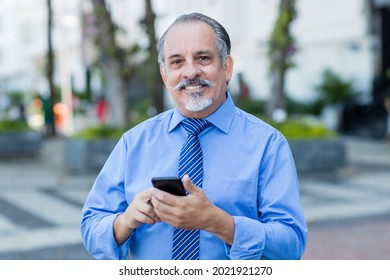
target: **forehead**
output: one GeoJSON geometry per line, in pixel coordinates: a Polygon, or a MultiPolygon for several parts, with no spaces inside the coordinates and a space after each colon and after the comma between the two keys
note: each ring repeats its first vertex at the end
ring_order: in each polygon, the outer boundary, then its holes
{"type": "Polygon", "coordinates": [[[164,49],[166,56],[169,57],[173,55],[183,55],[189,52],[210,51],[217,51],[216,46],[216,40],[215,33],[211,26],[201,21],[190,21],[192,22],[179,23],[171,27],[171,28],[168,32],[165,40],[164,49]]]}

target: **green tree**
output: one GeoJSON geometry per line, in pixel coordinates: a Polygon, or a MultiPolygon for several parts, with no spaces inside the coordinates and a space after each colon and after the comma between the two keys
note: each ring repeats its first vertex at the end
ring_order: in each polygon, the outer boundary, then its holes
{"type": "MultiPolygon", "coordinates": [[[[134,78],[137,65],[133,61],[134,54],[141,50],[138,45],[123,47],[118,42],[118,35],[123,35],[125,31],[120,28],[113,22],[110,10],[105,0],[92,0],[94,12],[96,30],[95,35],[95,44],[100,55],[99,59],[97,63],[100,67],[105,80],[105,93],[109,106],[109,113],[112,120],[111,123],[117,126],[123,127],[127,127],[129,122],[129,107],[128,90],[130,86],[130,82],[134,78]]],[[[155,22],[156,17],[150,0],[145,0],[145,15],[141,20],[140,24],[145,27],[145,32],[149,41],[149,45],[146,51],[146,58],[143,62],[142,69],[139,71],[145,72],[150,93],[150,97],[157,112],[161,112],[164,110],[163,95],[163,84],[160,76],[159,71],[155,22]]]]}
{"type": "Polygon", "coordinates": [[[329,69],[325,69],[322,74],[322,80],[315,88],[318,94],[317,102],[320,106],[322,108],[328,105],[342,105],[352,101],[356,99],[360,94],[360,93],[356,88],[353,80],[345,80],[329,69]]]}
{"type": "Polygon", "coordinates": [[[268,42],[269,50],[271,85],[271,94],[269,102],[268,100],[267,112],[270,117],[274,110],[279,108],[286,110],[285,78],[287,70],[293,66],[292,59],[294,52],[294,40],[290,28],[297,15],[295,6],[296,2],[295,0],[280,0],[279,7],[279,13],[272,32],[268,42]]]}
{"type": "Polygon", "coordinates": [[[155,26],[155,22],[156,16],[153,10],[151,0],[145,0],[145,15],[141,22],[145,29],[148,38],[149,44],[147,51],[149,55],[146,62],[147,66],[147,76],[149,77],[148,82],[148,87],[150,91],[152,101],[157,113],[164,111],[163,92],[164,85],[160,76],[158,60],[157,43],[155,26]]]}
{"type": "Polygon", "coordinates": [[[50,100],[48,104],[48,112],[47,110],[48,117],[45,124],[48,127],[47,136],[56,136],[56,131],[54,119],[54,115],[53,108],[56,101],[54,79],[54,71],[55,67],[54,63],[55,59],[54,54],[52,41],[53,23],[53,15],[52,2],[51,0],[47,0],[47,55],[46,74],[47,80],[49,87],[50,100]]]}
{"type": "Polygon", "coordinates": [[[127,127],[129,120],[129,110],[128,91],[129,83],[134,75],[131,63],[131,58],[134,53],[134,49],[121,46],[118,42],[117,38],[121,31],[119,27],[114,23],[109,9],[105,0],[92,0],[94,12],[96,31],[94,41],[99,53],[98,63],[105,79],[105,94],[109,107],[109,122],[120,127],[127,127]]]}

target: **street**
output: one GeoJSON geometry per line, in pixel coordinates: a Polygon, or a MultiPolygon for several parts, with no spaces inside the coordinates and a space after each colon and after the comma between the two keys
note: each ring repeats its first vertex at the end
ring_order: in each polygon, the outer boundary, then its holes
{"type": "MultiPolygon", "coordinates": [[[[335,172],[314,174],[299,174],[303,204],[309,231],[307,247],[303,259],[307,260],[314,259],[338,260],[347,259],[390,259],[390,244],[387,239],[390,234],[390,143],[360,139],[346,138],[348,150],[348,166],[335,172]]],[[[41,155],[37,158],[21,159],[1,159],[0,167],[0,260],[46,260],[50,259],[65,260],[92,259],[82,246],[79,228],[82,206],[97,172],[83,173],[71,172],[63,168],[63,141],[59,138],[45,140],[41,155]]]]}

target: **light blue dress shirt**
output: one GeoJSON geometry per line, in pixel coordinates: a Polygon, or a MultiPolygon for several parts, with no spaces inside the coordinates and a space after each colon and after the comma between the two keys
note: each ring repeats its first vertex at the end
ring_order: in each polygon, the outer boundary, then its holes
{"type": "MultiPolygon", "coordinates": [[[[212,125],[199,134],[199,138],[204,157],[204,170],[203,189],[210,201],[233,216],[235,225],[234,243],[230,246],[214,235],[205,231],[200,231],[200,259],[300,259],[306,246],[307,229],[301,204],[299,186],[295,165],[288,143],[282,134],[261,120],[235,107],[232,97],[227,92],[227,100],[212,114],[206,118],[212,125]]],[[[114,238],[113,222],[117,215],[125,210],[137,193],[151,186],[151,178],[159,176],[177,176],[180,150],[187,137],[187,133],[180,123],[184,117],[174,108],[148,120],[129,130],[122,136],[103,167],[90,192],[82,212],[81,231],[84,244],[92,256],[98,259],[171,259],[173,227],[164,222],[151,225],[145,224],[136,229],[125,243],[119,247],[114,238]]]]}

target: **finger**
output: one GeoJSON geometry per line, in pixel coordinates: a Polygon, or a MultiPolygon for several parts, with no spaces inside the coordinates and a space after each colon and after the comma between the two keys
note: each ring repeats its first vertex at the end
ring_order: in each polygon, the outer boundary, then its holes
{"type": "Polygon", "coordinates": [[[151,201],[151,202],[158,217],[165,221],[166,221],[172,218],[173,217],[175,212],[174,207],[167,204],[159,200],[155,197],[153,197],[151,201]]]}
{"type": "Polygon", "coordinates": [[[161,220],[158,216],[151,202],[151,200],[150,200],[146,203],[142,203],[139,205],[138,206],[138,212],[140,212],[154,220],[156,222],[160,222],[161,220]]]}
{"type": "Polygon", "coordinates": [[[136,199],[137,197],[143,201],[148,202],[149,202],[153,194],[153,190],[154,188],[152,187],[150,187],[141,192],[136,195],[136,199]]]}
{"type": "Polygon", "coordinates": [[[126,214],[129,219],[129,221],[133,220],[137,222],[139,224],[147,223],[148,224],[153,224],[161,221],[161,219],[159,218],[154,210],[154,208],[152,212],[143,210],[135,207],[131,207],[133,208],[129,208],[127,212],[126,210],[126,214]]]}
{"type": "Polygon", "coordinates": [[[152,219],[155,222],[160,222],[161,220],[158,216],[154,210],[153,206],[150,201],[151,201],[151,188],[149,188],[137,194],[134,199],[129,206],[127,211],[131,217],[139,222],[143,223],[145,222],[150,224],[152,219]]]}
{"type": "Polygon", "coordinates": [[[155,224],[157,221],[151,217],[143,213],[138,211],[138,212],[133,213],[133,218],[137,221],[143,224],[155,224]]]}
{"type": "Polygon", "coordinates": [[[155,208],[154,208],[158,215],[163,221],[172,226],[177,227],[189,229],[194,229],[197,227],[191,223],[195,220],[192,218],[187,216],[183,208],[184,207],[178,207],[172,206],[165,204],[157,199],[156,197],[153,197],[151,201],[155,208]]]}
{"type": "MultiPolygon", "coordinates": [[[[177,199],[181,197],[176,196],[164,191],[163,191],[156,188],[153,191],[152,197],[154,197],[158,199],[161,202],[165,204],[170,205],[172,206],[177,204],[178,202],[178,200],[177,199]]],[[[154,205],[153,205],[154,207],[156,206],[154,205]]]]}
{"type": "Polygon", "coordinates": [[[184,175],[182,179],[183,185],[186,190],[190,193],[193,193],[197,191],[198,189],[198,187],[194,185],[188,175],[184,175]]]}

